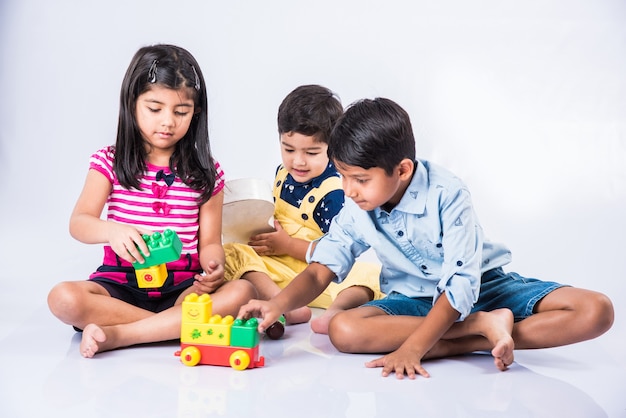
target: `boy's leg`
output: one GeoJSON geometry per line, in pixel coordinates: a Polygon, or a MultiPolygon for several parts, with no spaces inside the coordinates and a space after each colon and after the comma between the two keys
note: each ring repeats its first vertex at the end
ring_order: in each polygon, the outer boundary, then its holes
{"type": "MultiPolygon", "coordinates": [[[[402,315],[388,315],[381,309],[369,305],[337,314],[330,323],[329,334],[332,343],[339,351],[351,353],[388,353],[397,350],[423,321],[423,317],[402,315]]],[[[438,358],[464,354],[479,350],[491,350],[496,366],[503,371],[512,363],[514,344],[511,335],[513,324],[513,315],[509,309],[500,309],[490,312],[478,312],[470,315],[463,321],[455,323],[444,335],[442,339],[428,352],[424,359],[438,358]]]]}
{"type": "Polygon", "coordinates": [[[137,321],[152,315],[153,313],[110,296],[106,289],[96,282],[86,281],[62,282],[53,287],[48,296],[49,309],[58,319],[67,324],[82,329],[89,323],[97,323],[103,325],[110,325],[137,321]]]}
{"type": "MultiPolygon", "coordinates": [[[[140,344],[179,339],[181,327],[181,304],[185,296],[194,291],[190,286],[177,300],[174,306],[158,313],[153,313],[149,316],[140,320],[128,323],[105,326],[90,324],[84,328],[80,349],[81,354],[86,357],[92,357],[98,352],[140,344]]],[[[224,284],[211,295],[213,314],[228,315],[236,316],[240,307],[256,296],[256,291],[247,281],[235,280],[224,284]]]]}
{"type": "Polygon", "coordinates": [[[614,311],[610,299],[601,293],[521,276],[515,272],[505,273],[500,268],[484,272],[481,282],[480,297],[474,309],[489,311],[503,306],[511,309],[517,321],[513,329],[513,337],[517,349],[532,349],[562,346],[595,338],[607,331],[613,325],[614,311]]]}
{"type": "Polygon", "coordinates": [[[380,277],[381,265],[377,263],[357,261],[352,267],[345,279],[340,283],[331,283],[320,297],[312,303],[319,302],[322,308],[326,309],[324,313],[320,316],[311,321],[311,327],[314,332],[322,334],[328,334],[328,329],[331,319],[338,313],[342,311],[360,306],[374,299],[380,299],[384,296],[380,290],[379,277],[380,277]],[[324,304],[322,297],[331,300],[324,304]]]}
{"type": "Polygon", "coordinates": [[[608,330],[612,326],[614,318],[613,306],[609,298],[600,293],[589,290],[570,287],[561,287],[551,292],[540,300],[535,306],[533,315],[516,323],[513,329],[513,336],[517,349],[531,349],[561,346],[596,338],[608,330]]]}
{"type": "Polygon", "coordinates": [[[352,286],[340,291],[329,307],[318,317],[311,321],[311,328],[315,333],[324,334],[328,334],[328,329],[330,321],[337,313],[353,308],[358,307],[372,300],[374,296],[374,292],[369,288],[362,286],[352,286]]]}
{"type": "MultiPolygon", "coordinates": [[[[280,292],[281,288],[265,273],[256,271],[248,271],[241,276],[241,278],[246,280],[254,285],[258,293],[258,298],[262,300],[268,300],[280,292]]],[[[287,324],[296,324],[308,322],[310,319],[312,314],[310,308],[306,306],[284,313],[287,324]]]]}

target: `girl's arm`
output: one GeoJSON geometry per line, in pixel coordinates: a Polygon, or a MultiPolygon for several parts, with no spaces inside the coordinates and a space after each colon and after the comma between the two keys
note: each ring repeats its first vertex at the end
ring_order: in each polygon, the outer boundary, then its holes
{"type": "Polygon", "coordinates": [[[222,245],[222,211],[224,195],[223,191],[221,191],[212,197],[200,207],[199,218],[199,227],[198,250],[200,263],[204,271],[204,275],[197,275],[194,285],[200,293],[211,293],[224,283],[224,269],[225,257],[222,245]]]}
{"type": "Polygon", "coordinates": [[[106,177],[96,170],[90,169],[87,174],[83,189],[76,203],[70,218],[70,234],[79,241],[89,244],[109,244],[118,256],[131,263],[137,261],[142,262],[145,261],[135,245],[139,245],[144,254],[149,255],[149,251],[141,235],[152,231],[101,219],[100,217],[113,187],[106,177]]]}

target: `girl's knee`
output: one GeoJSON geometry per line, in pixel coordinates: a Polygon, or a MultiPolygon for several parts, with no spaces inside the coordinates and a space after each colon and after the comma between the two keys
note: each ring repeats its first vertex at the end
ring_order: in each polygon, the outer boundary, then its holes
{"type": "Polygon", "coordinates": [[[47,301],[50,311],[57,317],[63,319],[70,313],[74,313],[79,311],[81,298],[72,282],[61,282],[54,286],[50,291],[48,295],[47,301]]]}

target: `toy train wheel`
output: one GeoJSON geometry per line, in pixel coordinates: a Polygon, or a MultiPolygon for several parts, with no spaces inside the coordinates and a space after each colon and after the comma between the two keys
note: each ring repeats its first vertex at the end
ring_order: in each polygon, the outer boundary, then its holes
{"type": "Polygon", "coordinates": [[[194,346],[188,346],[181,351],[180,356],[181,361],[184,365],[192,367],[196,365],[200,362],[201,354],[200,350],[194,346]]]}
{"type": "Polygon", "coordinates": [[[249,365],[251,360],[249,354],[242,350],[237,350],[231,354],[229,361],[230,366],[234,369],[238,370],[242,370],[246,369],[249,365]]]}

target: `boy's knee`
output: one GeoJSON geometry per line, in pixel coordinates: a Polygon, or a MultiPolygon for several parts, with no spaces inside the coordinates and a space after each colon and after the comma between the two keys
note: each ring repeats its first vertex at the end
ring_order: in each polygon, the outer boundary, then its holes
{"type": "Polygon", "coordinates": [[[359,334],[358,331],[358,325],[350,317],[346,312],[342,312],[335,315],[331,320],[329,324],[328,335],[333,345],[340,351],[346,353],[356,353],[356,345],[359,334]]]}
{"type": "Polygon", "coordinates": [[[612,327],[614,320],[614,308],[611,300],[605,295],[601,293],[596,293],[593,302],[594,310],[593,315],[596,319],[599,335],[607,331],[612,327]]]}

